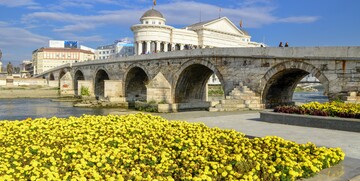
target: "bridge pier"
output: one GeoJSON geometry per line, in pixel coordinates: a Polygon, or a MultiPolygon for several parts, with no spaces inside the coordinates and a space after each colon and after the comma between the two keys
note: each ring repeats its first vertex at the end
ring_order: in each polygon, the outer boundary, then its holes
{"type": "MultiPolygon", "coordinates": [[[[76,82],[82,80],[93,81],[87,85],[92,95],[103,97],[125,97],[127,102],[132,103],[136,101],[149,102],[164,102],[178,106],[171,106],[171,110],[176,107],[181,108],[181,104],[193,104],[207,101],[206,94],[207,90],[206,86],[208,78],[215,73],[221,82],[225,96],[229,96],[240,82],[255,94],[248,99],[243,101],[250,104],[257,104],[258,98],[252,101],[252,97],[260,97],[260,104],[265,104],[272,108],[271,104],[292,104],[292,96],[296,86],[304,76],[310,74],[318,79],[324,88],[324,93],[332,100],[340,99],[345,100],[349,92],[360,92],[360,47],[290,47],[286,48],[268,47],[260,48],[217,48],[195,49],[183,51],[162,52],[154,54],[124,57],[105,61],[100,60],[96,61],[83,62],[70,65],[65,65],[42,74],[37,77],[46,77],[55,80],[60,80],[61,94],[73,94],[76,82]],[[73,83],[69,77],[69,71],[73,77],[73,83]],[[107,79],[115,81],[110,83],[107,79]]],[[[241,107],[238,102],[225,100],[222,109],[231,104],[241,107]]],[[[141,42],[137,48],[138,53],[143,48],[141,42]]],[[[164,44],[165,51],[167,46],[164,44]]]]}
{"type": "Polygon", "coordinates": [[[81,96],[86,96],[95,97],[94,90],[93,82],[92,81],[84,80],[78,80],[78,94],[76,95],[81,96]],[[82,95],[85,94],[88,93],[88,95],[82,95]],[[82,88],[83,90],[85,92],[82,92],[82,88]]]}
{"type": "Polygon", "coordinates": [[[123,96],[125,95],[123,89],[123,81],[119,80],[105,80],[104,83],[105,83],[104,90],[104,97],[108,99],[111,102],[126,102],[126,98],[123,96]]]}
{"type": "Polygon", "coordinates": [[[169,83],[161,72],[160,72],[146,85],[147,93],[147,102],[151,102],[154,101],[157,103],[173,103],[172,97],[171,94],[171,87],[170,83],[169,83]]]}
{"type": "Polygon", "coordinates": [[[64,96],[69,95],[73,95],[71,96],[75,95],[75,92],[72,78],[70,72],[65,73],[61,78],[60,81],[60,95],[64,96]]]}

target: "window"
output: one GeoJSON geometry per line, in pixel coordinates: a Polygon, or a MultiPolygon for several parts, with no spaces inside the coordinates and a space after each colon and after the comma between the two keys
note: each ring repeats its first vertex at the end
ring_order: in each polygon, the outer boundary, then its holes
{"type": "Polygon", "coordinates": [[[148,21],[145,21],[145,24],[148,24],[148,21]]]}

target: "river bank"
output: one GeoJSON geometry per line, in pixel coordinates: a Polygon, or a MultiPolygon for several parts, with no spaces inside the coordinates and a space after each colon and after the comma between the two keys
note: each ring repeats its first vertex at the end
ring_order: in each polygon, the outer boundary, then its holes
{"type": "Polygon", "coordinates": [[[59,97],[59,92],[58,88],[41,86],[18,86],[10,87],[6,86],[8,87],[0,87],[0,99],[4,99],[23,98],[55,98],[59,97]]]}

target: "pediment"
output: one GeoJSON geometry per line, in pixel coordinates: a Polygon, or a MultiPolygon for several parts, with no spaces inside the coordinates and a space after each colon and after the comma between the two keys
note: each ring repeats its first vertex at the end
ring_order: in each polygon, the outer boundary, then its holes
{"type": "Polygon", "coordinates": [[[204,24],[204,28],[216,31],[228,33],[238,35],[244,35],[244,33],[235,26],[228,18],[224,17],[210,22],[206,24],[204,24]]]}

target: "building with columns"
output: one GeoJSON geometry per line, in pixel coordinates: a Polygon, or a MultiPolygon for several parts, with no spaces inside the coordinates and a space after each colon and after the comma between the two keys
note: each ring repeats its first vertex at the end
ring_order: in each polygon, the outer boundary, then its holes
{"type": "Polygon", "coordinates": [[[194,24],[181,29],[175,28],[166,24],[166,19],[160,12],[154,9],[150,9],[144,13],[140,19],[140,24],[133,25],[131,28],[134,34],[134,38],[135,54],[139,55],[157,52],[163,52],[188,49],[201,48],[226,47],[259,47],[264,44],[255,42],[251,42],[251,36],[245,31],[234,25],[228,18],[224,17],[204,22],[194,24]]]}

